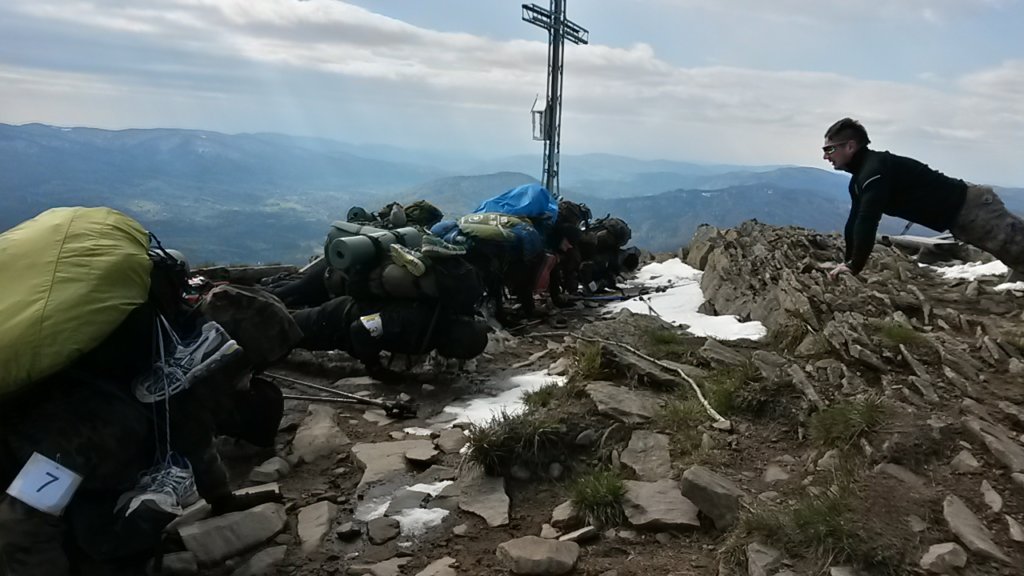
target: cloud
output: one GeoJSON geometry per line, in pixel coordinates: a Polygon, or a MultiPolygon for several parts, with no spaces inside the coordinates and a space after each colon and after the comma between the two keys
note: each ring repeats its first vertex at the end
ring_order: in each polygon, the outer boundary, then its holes
{"type": "MultiPolygon", "coordinates": [[[[103,126],[184,126],[229,131],[281,131],[405,145],[452,147],[501,153],[527,150],[531,144],[528,112],[536,94],[544,95],[547,48],[542,41],[496,40],[470,34],[427,29],[342,2],[322,0],[152,0],[143,7],[118,1],[66,2],[39,0],[0,7],[0,36],[24,35],[0,48],[0,122],[38,121],[103,126]]],[[[1008,60],[951,80],[880,81],[836,73],[796,70],[762,70],[731,66],[677,66],[666,61],[647,42],[619,48],[599,44],[566,47],[563,152],[605,151],[642,156],[745,163],[817,163],[822,131],[837,118],[851,114],[865,122],[878,146],[921,158],[960,176],[993,183],[1024,183],[1024,171],[1008,151],[1024,127],[1024,60],[1008,60]]],[[[982,10],[1005,5],[984,0],[905,0],[889,3],[910,15],[927,7],[940,19],[960,10],[982,10]]],[[[859,3],[816,3],[780,0],[771,6],[812,18],[859,3]]],[[[769,3],[743,1],[702,4],[757,11],[769,3]]],[[[684,5],[690,0],[660,0],[684,5]]]]}

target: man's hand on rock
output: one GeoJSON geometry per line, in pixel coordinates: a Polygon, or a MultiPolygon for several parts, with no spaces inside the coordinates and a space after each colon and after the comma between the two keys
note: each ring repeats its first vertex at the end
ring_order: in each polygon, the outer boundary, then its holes
{"type": "Polygon", "coordinates": [[[833,281],[837,279],[839,275],[845,273],[852,274],[852,272],[846,263],[841,263],[828,272],[829,279],[833,281]]]}

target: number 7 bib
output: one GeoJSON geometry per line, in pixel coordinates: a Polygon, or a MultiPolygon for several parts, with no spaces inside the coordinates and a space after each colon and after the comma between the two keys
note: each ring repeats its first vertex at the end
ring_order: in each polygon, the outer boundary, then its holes
{"type": "Polygon", "coordinates": [[[34,452],[7,490],[7,494],[40,511],[55,516],[60,516],[78,488],[82,480],[80,475],[37,453],[34,452]]]}

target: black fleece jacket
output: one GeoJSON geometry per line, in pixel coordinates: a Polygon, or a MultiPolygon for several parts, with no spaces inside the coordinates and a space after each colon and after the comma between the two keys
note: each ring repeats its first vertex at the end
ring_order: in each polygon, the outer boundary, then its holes
{"type": "Polygon", "coordinates": [[[964,203],[967,185],[963,180],[951,178],[916,160],[889,153],[862,148],[852,159],[849,191],[851,198],[851,208],[844,232],[846,245],[845,260],[854,275],[863,269],[872,251],[879,222],[883,214],[898,217],[940,232],[947,230],[952,226],[964,203]]]}

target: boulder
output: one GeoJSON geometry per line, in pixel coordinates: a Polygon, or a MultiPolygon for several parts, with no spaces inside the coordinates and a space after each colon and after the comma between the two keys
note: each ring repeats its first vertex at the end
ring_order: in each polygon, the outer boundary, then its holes
{"type": "Polygon", "coordinates": [[[579,545],[574,542],[564,542],[540,538],[536,536],[527,536],[501,543],[495,553],[500,561],[515,574],[530,576],[554,576],[566,574],[572,571],[578,559],[579,553],[579,545]]]}

